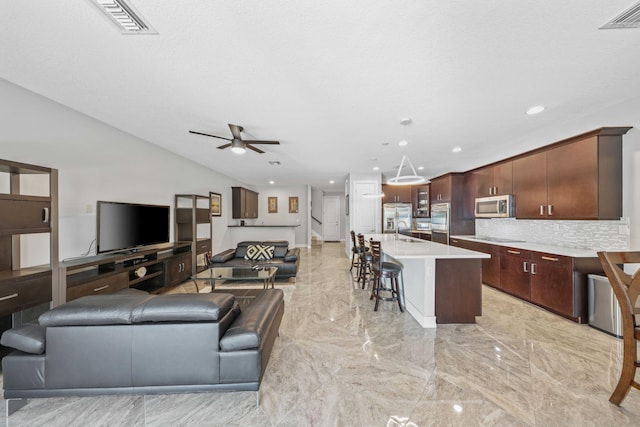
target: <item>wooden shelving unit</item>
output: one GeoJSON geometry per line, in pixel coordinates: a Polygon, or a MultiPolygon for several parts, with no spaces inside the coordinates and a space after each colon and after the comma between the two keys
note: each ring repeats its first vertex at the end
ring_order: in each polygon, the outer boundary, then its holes
{"type": "Polygon", "coordinates": [[[212,246],[210,207],[210,201],[209,196],[205,196],[192,194],[180,194],[175,196],[175,240],[179,242],[189,242],[192,246],[192,253],[191,266],[192,274],[202,271],[208,267],[206,260],[206,255],[210,253],[212,246]]]}
{"type": "Polygon", "coordinates": [[[22,322],[22,310],[55,300],[58,288],[58,171],[54,169],[4,160],[0,160],[0,316],[11,314],[14,326],[22,322]],[[43,265],[28,265],[21,255],[21,246],[24,240],[27,245],[30,238],[42,234],[49,235],[47,263],[43,265]]]}

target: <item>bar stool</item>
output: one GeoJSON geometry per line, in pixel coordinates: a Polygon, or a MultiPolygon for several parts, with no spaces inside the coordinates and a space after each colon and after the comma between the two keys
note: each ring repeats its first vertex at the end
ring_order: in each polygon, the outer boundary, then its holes
{"type": "Polygon", "coordinates": [[[373,280],[372,293],[370,299],[376,299],[374,311],[378,310],[380,300],[387,301],[397,301],[400,311],[404,312],[400,295],[398,278],[402,275],[402,266],[392,262],[384,262],[382,259],[381,242],[370,240],[370,246],[372,257],[372,264],[373,280]],[[381,296],[381,292],[389,292],[392,296],[381,296]],[[385,286],[383,279],[389,279],[389,285],[385,286]]]}
{"type": "Polygon", "coordinates": [[[357,236],[358,241],[359,253],[359,261],[358,282],[362,281],[362,289],[364,289],[366,282],[372,279],[372,255],[369,250],[370,248],[366,247],[364,236],[360,232],[357,236]]]}
{"type": "MultiPolygon", "coordinates": [[[[355,267],[357,268],[356,274],[359,278],[360,272],[360,248],[356,241],[356,237],[355,233],[352,229],[350,232],[351,236],[352,244],[351,252],[352,250],[352,257],[350,271],[355,267]]],[[[368,251],[368,248],[365,249],[368,251]]]]}

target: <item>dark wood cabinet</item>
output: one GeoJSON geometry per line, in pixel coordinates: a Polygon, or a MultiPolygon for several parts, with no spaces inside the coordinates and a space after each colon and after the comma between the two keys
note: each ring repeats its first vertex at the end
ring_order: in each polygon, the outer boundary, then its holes
{"type": "Polygon", "coordinates": [[[576,307],[574,307],[573,270],[573,262],[572,258],[555,255],[533,252],[530,261],[530,293],[531,301],[537,304],[548,308],[552,310],[570,317],[577,317],[576,307]]]}
{"type": "Polygon", "coordinates": [[[513,190],[512,181],[513,163],[509,161],[498,163],[472,171],[476,180],[476,186],[474,194],[474,198],[486,197],[511,194],[513,190]]]}
{"type": "Polygon", "coordinates": [[[250,219],[258,217],[258,193],[242,187],[232,187],[232,217],[235,219],[239,219],[243,218],[250,219]]]}
{"type": "Polygon", "coordinates": [[[384,195],[381,203],[412,203],[412,189],[410,185],[396,185],[382,184],[381,188],[384,195]]]}
{"type": "Polygon", "coordinates": [[[167,285],[171,285],[176,284],[188,279],[191,275],[192,266],[191,253],[173,257],[167,261],[166,276],[166,281],[167,285]]]}
{"type": "Polygon", "coordinates": [[[414,217],[419,218],[426,218],[430,217],[430,185],[422,185],[418,186],[411,186],[411,200],[413,207],[414,217]]]}
{"type": "Polygon", "coordinates": [[[499,246],[466,240],[451,238],[450,243],[451,245],[491,255],[491,258],[486,259],[482,259],[482,282],[491,286],[499,288],[500,286],[500,254],[501,250],[499,246]]]}
{"type": "Polygon", "coordinates": [[[503,248],[501,253],[500,262],[500,288],[504,291],[528,301],[530,300],[530,252],[524,250],[512,248],[503,248]]]}
{"type": "Polygon", "coordinates": [[[121,289],[131,287],[151,292],[157,292],[168,286],[174,285],[188,279],[192,273],[192,244],[188,242],[176,242],[149,246],[129,254],[105,254],[64,262],[60,265],[61,286],[64,290],[63,303],[83,296],[101,294],[109,294],[121,289]]]}
{"type": "Polygon", "coordinates": [[[430,200],[431,204],[440,203],[450,202],[452,194],[452,184],[453,174],[449,174],[433,179],[430,184],[431,198],[430,200]]]}
{"type": "Polygon", "coordinates": [[[57,202],[58,170],[5,160],[0,160],[0,182],[4,183],[0,193],[0,315],[17,314],[11,317],[15,327],[21,323],[20,311],[54,300],[58,290],[58,251],[57,202]],[[35,234],[49,234],[48,263],[41,266],[26,265],[21,254],[21,241],[35,234]],[[23,177],[28,177],[29,185],[23,186],[23,177]]]}
{"type": "Polygon", "coordinates": [[[516,199],[516,217],[523,219],[565,219],[569,220],[606,219],[619,219],[622,215],[622,136],[630,128],[603,128],[596,131],[556,144],[550,148],[523,156],[513,160],[513,188],[516,199]]]}

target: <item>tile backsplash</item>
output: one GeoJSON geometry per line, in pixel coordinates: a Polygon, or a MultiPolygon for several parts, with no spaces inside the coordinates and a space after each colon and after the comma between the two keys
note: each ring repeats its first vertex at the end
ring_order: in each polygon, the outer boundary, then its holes
{"type": "Polygon", "coordinates": [[[517,220],[513,218],[496,218],[494,219],[476,219],[476,235],[517,239],[524,240],[528,242],[583,249],[597,250],[627,250],[629,246],[629,223],[627,217],[620,220],[589,221],[517,220]]]}

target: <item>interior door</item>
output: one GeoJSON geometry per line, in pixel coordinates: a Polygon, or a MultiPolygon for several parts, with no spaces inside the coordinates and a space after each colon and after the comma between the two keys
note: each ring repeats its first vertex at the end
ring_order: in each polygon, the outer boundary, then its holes
{"type": "Polygon", "coordinates": [[[340,215],[341,211],[340,206],[340,196],[323,196],[323,217],[322,221],[323,227],[323,241],[338,241],[340,238],[340,215]]]}
{"type": "Polygon", "coordinates": [[[354,213],[354,232],[365,234],[375,233],[377,229],[376,224],[376,209],[379,209],[378,203],[379,199],[362,197],[365,194],[377,193],[376,183],[374,182],[361,181],[355,183],[355,192],[353,201],[354,213]]]}

